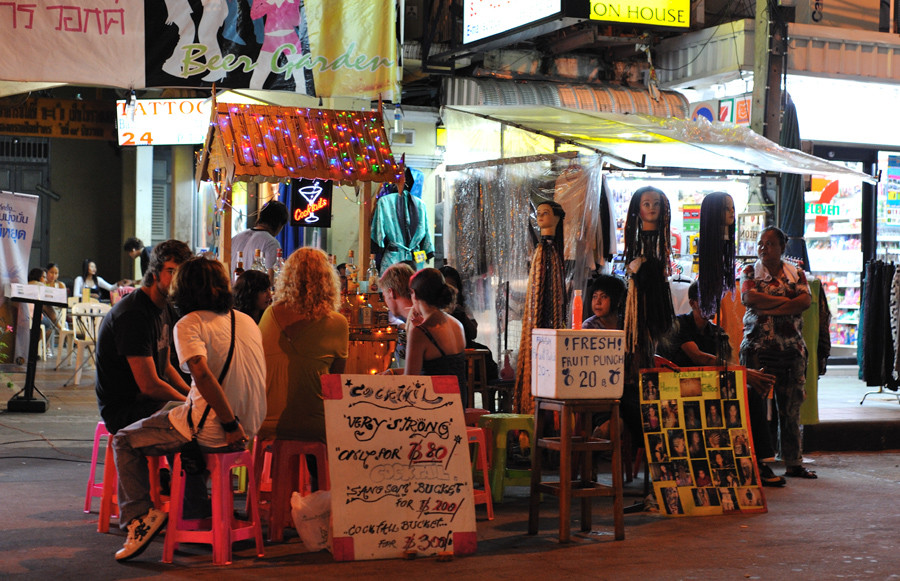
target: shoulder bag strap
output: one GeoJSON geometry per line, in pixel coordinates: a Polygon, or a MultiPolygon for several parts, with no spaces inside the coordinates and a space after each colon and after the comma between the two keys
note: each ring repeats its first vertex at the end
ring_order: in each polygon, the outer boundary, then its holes
{"type": "MultiPolygon", "coordinates": [[[[228,371],[233,355],[235,343],[235,315],[233,309],[230,313],[231,317],[231,338],[229,351],[223,368],[218,378],[219,385],[221,385],[228,371]]],[[[195,432],[192,419],[192,400],[189,404],[189,412],[187,416],[188,424],[192,434],[196,435],[202,428],[209,413],[211,407],[208,403],[195,432]]]]}

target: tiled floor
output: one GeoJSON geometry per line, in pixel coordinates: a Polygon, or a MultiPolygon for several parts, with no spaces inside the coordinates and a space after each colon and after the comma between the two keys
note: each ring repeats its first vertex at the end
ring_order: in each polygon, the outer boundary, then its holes
{"type": "Polygon", "coordinates": [[[826,375],[819,378],[819,414],[820,422],[837,421],[896,421],[900,422],[900,402],[896,392],[886,390],[881,394],[868,395],[861,406],[860,402],[866,393],[879,390],[866,384],[857,377],[857,367],[830,367],[826,375]]]}

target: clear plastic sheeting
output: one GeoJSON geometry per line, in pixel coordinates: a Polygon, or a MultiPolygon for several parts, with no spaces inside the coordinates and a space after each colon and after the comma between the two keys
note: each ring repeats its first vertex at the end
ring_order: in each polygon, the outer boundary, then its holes
{"type": "Polygon", "coordinates": [[[522,316],[527,289],[529,266],[539,234],[534,213],[536,206],[543,200],[556,200],[567,210],[564,225],[567,288],[571,297],[573,289],[583,289],[592,270],[601,264],[602,258],[598,243],[601,161],[596,155],[572,159],[558,158],[530,163],[506,163],[451,172],[447,175],[445,196],[451,211],[445,213],[444,231],[447,257],[462,276],[466,305],[478,322],[478,341],[489,346],[501,364],[503,351],[509,348],[515,355],[519,346],[522,316]]]}
{"type": "MultiPolygon", "coordinates": [[[[622,114],[577,110],[546,106],[498,107],[467,106],[444,108],[445,120],[451,117],[450,112],[467,113],[482,120],[495,122],[495,144],[502,144],[506,157],[515,145],[506,146],[507,131],[500,137],[499,124],[533,132],[547,141],[557,140],[590,149],[608,156],[610,162],[618,167],[679,168],[716,171],[772,172],[856,178],[876,183],[873,177],[794,149],[782,147],[745,127],[726,123],[711,123],[703,119],[695,121],[675,118],[663,118],[637,114],[622,114]]],[[[456,163],[492,158],[470,151],[461,154],[470,159],[447,162],[456,163]]],[[[480,133],[489,133],[490,129],[482,123],[478,125],[480,133]]],[[[462,122],[461,131],[475,122],[462,122]]]]}

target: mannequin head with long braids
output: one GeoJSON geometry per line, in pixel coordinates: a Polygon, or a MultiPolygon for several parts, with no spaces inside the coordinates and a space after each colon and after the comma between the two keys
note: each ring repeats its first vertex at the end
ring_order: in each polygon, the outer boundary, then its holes
{"type": "Polygon", "coordinates": [[[698,248],[699,258],[699,306],[702,315],[708,318],[716,314],[721,298],[726,290],[733,291],[735,287],[734,269],[736,248],[735,241],[735,214],[734,201],[728,193],[716,192],[705,196],[701,206],[700,219],[700,232],[698,248]]]}
{"type": "Polygon", "coordinates": [[[538,205],[536,210],[537,224],[540,230],[541,236],[553,236],[553,242],[556,249],[562,258],[564,250],[564,236],[563,229],[565,216],[565,212],[561,205],[554,201],[543,201],[538,205]]]}
{"type": "Polygon", "coordinates": [[[666,266],[666,272],[669,272],[670,240],[670,207],[667,196],[660,190],[650,185],[639,189],[633,194],[629,207],[625,225],[625,243],[626,265],[636,258],[651,256],[660,259],[666,266]],[[653,248],[646,248],[645,238],[641,233],[655,230],[659,236],[646,237],[646,241],[652,241],[653,248]]]}

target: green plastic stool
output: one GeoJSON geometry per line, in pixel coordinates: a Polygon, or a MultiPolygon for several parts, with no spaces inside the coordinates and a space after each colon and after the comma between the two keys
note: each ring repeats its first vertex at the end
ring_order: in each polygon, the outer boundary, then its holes
{"type": "Polygon", "coordinates": [[[532,415],[500,413],[483,415],[479,419],[479,427],[489,431],[490,473],[490,484],[493,502],[502,504],[505,486],[531,486],[531,470],[510,468],[507,465],[507,440],[509,431],[523,431],[528,432],[531,452],[532,456],[535,450],[534,431],[534,419],[532,415]]]}

